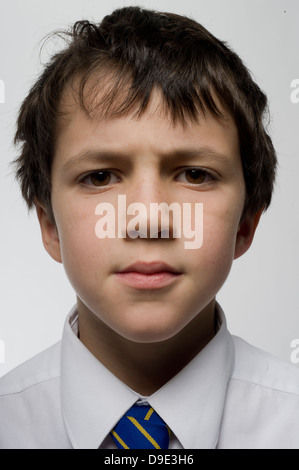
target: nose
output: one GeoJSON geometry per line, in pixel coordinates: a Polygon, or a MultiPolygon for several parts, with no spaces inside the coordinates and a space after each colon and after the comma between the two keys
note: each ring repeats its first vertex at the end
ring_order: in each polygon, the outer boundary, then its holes
{"type": "Polygon", "coordinates": [[[129,188],[126,197],[127,210],[126,227],[124,225],[125,234],[124,238],[134,239],[138,238],[147,239],[170,239],[174,238],[174,217],[173,206],[171,203],[169,191],[165,182],[159,175],[150,173],[145,177],[141,178],[129,188]]]}

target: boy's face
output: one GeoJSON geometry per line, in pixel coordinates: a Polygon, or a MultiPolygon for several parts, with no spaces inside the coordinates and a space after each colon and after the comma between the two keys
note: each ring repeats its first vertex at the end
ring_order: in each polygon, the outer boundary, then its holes
{"type": "MultiPolygon", "coordinates": [[[[173,337],[195,318],[199,312],[212,306],[216,295],[229,273],[233,259],[244,253],[250,245],[257,221],[249,219],[240,224],[245,197],[245,188],[236,126],[231,119],[220,121],[208,114],[199,124],[191,123],[184,128],[179,124],[172,126],[168,118],[161,114],[154,113],[159,99],[156,95],[149,109],[139,120],[129,116],[105,120],[90,119],[76,104],[59,128],[52,171],[52,203],[56,226],[52,224],[44,211],[40,210],[39,215],[45,247],[54,259],[62,262],[71,283],[78,297],[79,312],[88,312],[99,320],[97,325],[136,342],[157,342],[173,337]],[[184,233],[180,237],[158,238],[133,238],[127,234],[126,238],[118,236],[118,195],[126,195],[126,208],[132,203],[142,203],[148,212],[141,220],[145,227],[151,224],[151,203],[178,203],[182,209],[185,202],[191,207],[192,228],[197,226],[194,219],[195,203],[203,203],[203,242],[200,248],[186,249],[184,233]],[[101,239],[96,235],[95,226],[102,216],[94,212],[100,203],[109,203],[114,206],[116,216],[115,237],[101,239]],[[169,273],[164,266],[145,265],[151,269],[155,267],[158,273],[138,274],[139,267],[126,269],[135,262],[152,263],[167,263],[175,272],[169,273]]],[[[185,223],[191,224],[186,214],[185,223]]]]}

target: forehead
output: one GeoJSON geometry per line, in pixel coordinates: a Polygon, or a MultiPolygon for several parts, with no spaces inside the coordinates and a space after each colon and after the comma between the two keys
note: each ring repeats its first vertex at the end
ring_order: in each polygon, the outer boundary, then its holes
{"type": "MultiPolygon", "coordinates": [[[[78,98],[72,89],[67,89],[61,100],[59,117],[57,121],[56,132],[56,148],[55,155],[65,160],[70,156],[84,151],[111,150],[127,152],[133,155],[146,150],[158,155],[174,152],[185,148],[199,147],[227,155],[239,155],[239,142],[237,128],[232,118],[222,109],[223,118],[217,118],[207,111],[204,115],[199,116],[198,123],[186,118],[185,123],[179,122],[173,122],[166,107],[160,92],[156,90],[151,96],[147,109],[139,116],[133,111],[126,114],[106,117],[96,111],[92,111],[92,103],[88,103],[89,112],[81,106],[78,98]]],[[[94,99],[101,100],[101,93],[94,99]]],[[[95,102],[93,106],[98,110],[95,102]]]]}

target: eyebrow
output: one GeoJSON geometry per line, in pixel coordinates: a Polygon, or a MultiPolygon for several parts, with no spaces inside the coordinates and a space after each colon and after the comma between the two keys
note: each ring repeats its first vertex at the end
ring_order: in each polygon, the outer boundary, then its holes
{"type": "Polygon", "coordinates": [[[120,152],[109,151],[99,150],[86,150],[88,151],[83,151],[76,155],[71,157],[64,163],[63,168],[65,171],[83,163],[99,162],[108,161],[117,161],[121,160],[125,161],[130,159],[128,155],[124,153],[120,152]]]}
{"type": "MultiPolygon", "coordinates": [[[[132,161],[132,155],[122,151],[90,150],[84,150],[78,154],[69,158],[63,165],[63,170],[68,170],[77,166],[77,165],[94,162],[98,163],[107,162],[116,162],[120,160],[124,163],[128,163],[132,161]]],[[[160,153],[163,159],[177,159],[182,160],[186,159],[209,158],[220,161],[227,166],[231,160],[229,156],[215,151],[209,148],[202,147],[200,148],[183,148],[160,153]]]]}

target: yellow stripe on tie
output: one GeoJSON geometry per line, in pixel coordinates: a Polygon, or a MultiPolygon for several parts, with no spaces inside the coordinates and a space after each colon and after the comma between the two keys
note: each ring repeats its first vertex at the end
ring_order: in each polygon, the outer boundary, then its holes
{"type": "Polygon", "coordinates": [[[137,428],[151,443],[156,449],[161,449],[157,442],[153,439],[150,435],[138,422],[135,418],[131,417],[128,416],[128,418],[137,428]]]}
{"type": "Polygon", "coordinates": [[[146,415],[144,419],[145,420],[149,420],[151,416],[154,411],[153,407],[152,409],[151,407],[150,409],[146,415]]]}
{"type": "Polygon", "coordinates": [[[113,429],[112,433],[113,435],[117,440],[125,449],[129,449],[129,448],[125,443],[115,431],[113,429]]]}

